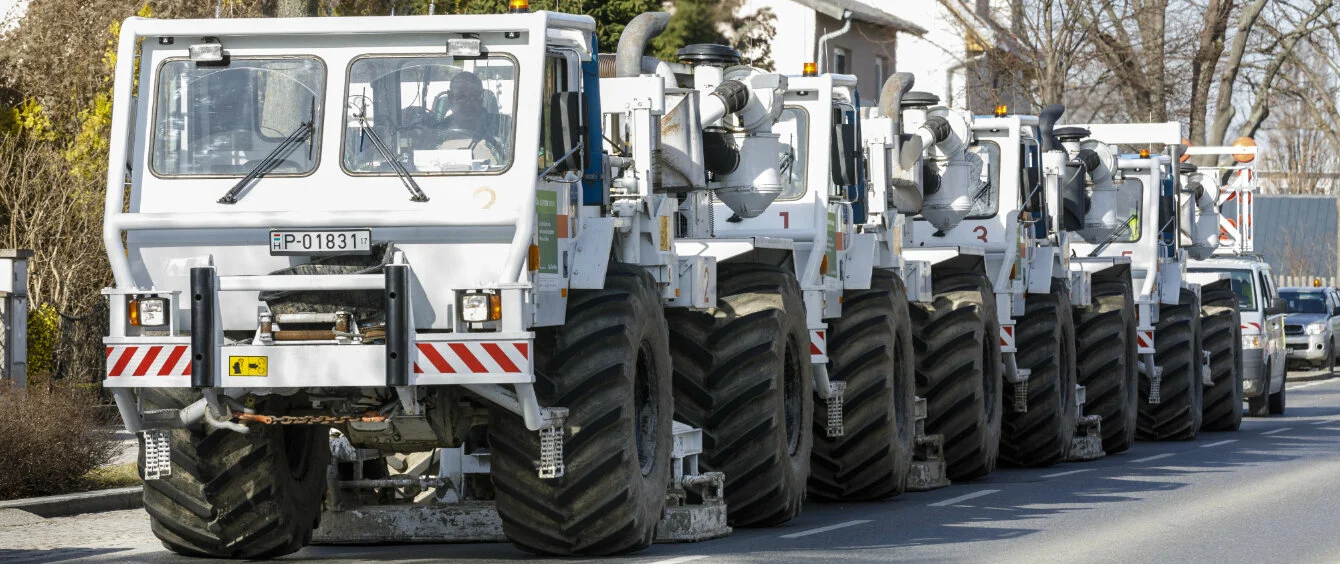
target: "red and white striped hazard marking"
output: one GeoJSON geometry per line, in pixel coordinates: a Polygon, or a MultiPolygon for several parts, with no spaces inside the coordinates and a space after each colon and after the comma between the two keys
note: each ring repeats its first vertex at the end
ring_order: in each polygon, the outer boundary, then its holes
{"type": "Polygon", "coordinates": [[[1139,348],[1148,349],[1152,349],[1154,346],[1154,339],[1152,330],[1145,331],[1137,331],[1137,344],[1139,348]]]}
{"type": "Polygon", "coordinates": [[[148,346],[106,346],[107,378],[126,376],[140,377],[145,376],[191,376],[191,361],[188,345],[150,345],[148,346]]]}
{"type": "Polygon", "coordinates": [[[1253,329],[1260,333],[1261,329],[1261,324],[1253,322],[1249,322],[1240,326],[1243,329],[1253,329]]]}
{"type": "Polygon", "coordinates": [[[418,352],[413,369],[415,374],[459,374],[526,373],[530,371],[530,343],[523,341],[507,342],[416,342],[418,352]]]}
{"type": "Polygon", "coordinates": [[[1002,325],[1000,328],[1000,345],[1002,348],[1015,347],[1015,337],[1014,333],[1015,327],[1012,325],[1002,325]]]}
{"type": "Polygon", "coordinates": [[[813,356],[821,356],[826,355],[826,331],[822,330],[810,330],[810,354],[813,356]]]}

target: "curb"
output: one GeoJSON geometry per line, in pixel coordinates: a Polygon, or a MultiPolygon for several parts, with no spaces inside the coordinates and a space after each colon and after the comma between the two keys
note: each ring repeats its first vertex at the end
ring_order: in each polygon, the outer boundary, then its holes
{"type": "Polygon", "coordinates": [[[1340,374],[1340,368],[1335,375],[1324,371],[1308,371],[1300,374],[1290,373],[1287,377],[1287,382],[1308,382],[1326,380],[1333,378],[1340,374]]]}
{"type": "Polygon", "coordinates": [[[130,487],[14,500],[0,502],[0,509],[19,509],[46,518],[70,516],[80,514],[132,509],[137,509],[143,506],[143,485],[130,487]]]}

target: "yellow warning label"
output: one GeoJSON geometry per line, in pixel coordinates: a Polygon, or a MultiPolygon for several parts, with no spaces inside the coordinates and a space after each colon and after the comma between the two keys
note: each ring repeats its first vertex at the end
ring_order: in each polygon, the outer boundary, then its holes
{"type": "Polygon", "coordinates": [[[660,238],[660,251],[669,251],[671,248],[670,217],[666,216],[659,216],[660,238]]]}
{"type": "Polygon", "coordinates": [[[238,377],[264,377],[268,376],[267,369],[267,357],[263,356],[229,356],[228,375],[238,377]]]}

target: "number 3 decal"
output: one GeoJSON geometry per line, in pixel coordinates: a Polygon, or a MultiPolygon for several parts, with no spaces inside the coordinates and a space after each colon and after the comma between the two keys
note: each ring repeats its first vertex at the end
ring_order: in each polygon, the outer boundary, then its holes
{"type": "Polygon", "coordinates": [[[978,233],[977,239],[983,242],[987,242],[987,230],[985,226],[977,226],[973,231],[974,233],[978,233]]]}

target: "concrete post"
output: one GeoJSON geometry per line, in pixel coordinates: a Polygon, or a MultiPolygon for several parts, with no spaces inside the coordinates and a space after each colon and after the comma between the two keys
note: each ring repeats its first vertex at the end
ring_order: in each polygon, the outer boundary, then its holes
{"type": "Polygon", "coordinates": [[[26,339],[28,306],[27,299],[27,261],[34,255],[31,250],[0,249],[0,389],[11,383],[21,388],[26,387],[27,379],[26,339]]]}

